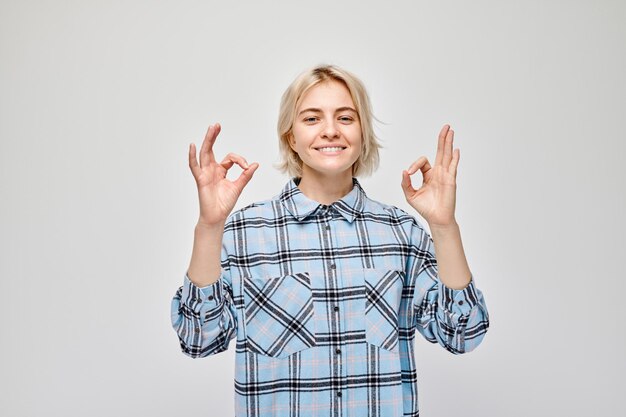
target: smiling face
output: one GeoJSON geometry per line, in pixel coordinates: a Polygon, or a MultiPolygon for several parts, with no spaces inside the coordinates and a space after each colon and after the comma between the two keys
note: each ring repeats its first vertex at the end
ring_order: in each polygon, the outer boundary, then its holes
{"type": "Polygon", "coordinates": [[[343,83],[336,81],[326,81],[312,87],[304,94],[296,111],[296,116],[293,124],[290,145],[303,162],[302,169],[302,176],[352,178],[352,167],[361,154],[362,134],[358,115],[349,91],[343,83]]]}

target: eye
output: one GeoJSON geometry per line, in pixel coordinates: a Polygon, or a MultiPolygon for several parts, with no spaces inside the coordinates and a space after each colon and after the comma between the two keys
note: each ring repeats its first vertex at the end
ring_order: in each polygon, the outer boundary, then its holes
{"type": "Polygon", "coordinates": [[[355,120],[350,116],[340,116],[339,119],[340,121],[350,123],[348,122],[352,122],[355,120]]]}
{"type": "Polygon", "coordinates": [[[317,119],[317,117],[311,116],[310,117],[306,117],[304,120],[304,122],[309,123],[315,122],[317,119]]]}

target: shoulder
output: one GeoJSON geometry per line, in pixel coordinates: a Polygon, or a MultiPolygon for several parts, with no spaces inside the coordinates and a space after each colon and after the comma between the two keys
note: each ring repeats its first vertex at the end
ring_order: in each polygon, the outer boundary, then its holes
{"type": "Polygon", "coordinates": [[[402,209],[396,206],[388,204],[366,197],[364,204],[364,213],[368,213],[374,215],[379,215],[388,216],[389,218],[401,223],[414,223],[419,226],[418,220],[414,216],[402,209]]]}
{"type": "Polygon", "coordinates": [[[275,217],[275,206],[279,201],[276,197],[255,202],[233,211],[229,216],[226,223],[227,227],[234,222],[241,221],[247,219],[275,217]]]}
{"type": "Polygon", "coordinates": [[[420,240],[430,235],[422,220],[417,218],[412,214],[396,206],[377,201],[366,197],[364,207],[363,214],[366,219],[385,223],[392,227],[400,227],[408,234],[414,236],[420,240]]]}

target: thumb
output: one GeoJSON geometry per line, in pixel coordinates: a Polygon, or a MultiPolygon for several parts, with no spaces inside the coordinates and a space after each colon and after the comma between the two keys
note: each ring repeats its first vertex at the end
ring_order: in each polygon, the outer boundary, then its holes
{"type": "Polygon", "coordinates": [[[259,166],[259,164],[255,162],[255,163],[249,165],[246,169],[242,171],[240,175],[234,182],[234,183],[240,191],[246,186],[252,177],[254,173],[259,166]]]}
{"type": "Polygon", "coordinates": [[[411,180],[409,174],[406,170],[402,170],[402,180],[401,185],[406,198],[408,199],[410,195],[414,193],[415,191],[416,190],[412,187],[411,180]]]}

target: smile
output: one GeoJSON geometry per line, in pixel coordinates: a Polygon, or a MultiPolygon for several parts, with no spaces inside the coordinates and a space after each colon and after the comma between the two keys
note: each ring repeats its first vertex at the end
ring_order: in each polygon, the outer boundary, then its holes
{"type": "Polygon", "coordinates": [[[316,148],[318,151],[328,153],[338,152],[343,150],[346,148],[344,147],[324,147],[320,148],[316,148]]]}

